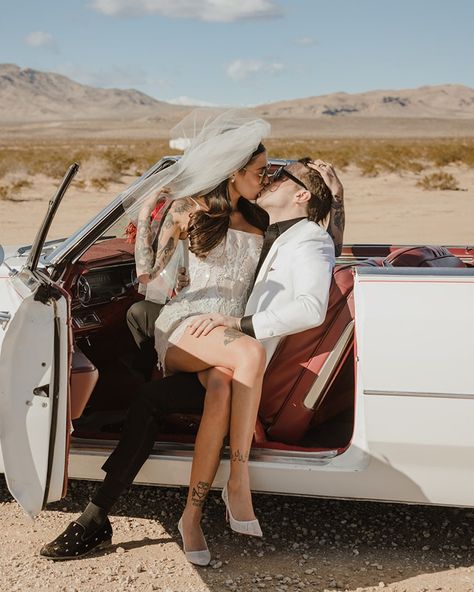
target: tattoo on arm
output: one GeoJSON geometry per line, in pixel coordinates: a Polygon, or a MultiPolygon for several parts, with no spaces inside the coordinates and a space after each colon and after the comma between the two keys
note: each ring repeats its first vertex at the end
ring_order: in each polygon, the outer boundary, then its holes
{"type": "Polygon", "coordinates": [[[230,458],[231,462],[247,462],[249,458],[249,451],[247,451],[243,452],[238,449],[234,451],[234,450],[231,449],[230,454],[230,458]]]}
{"type": "Polygon", "coordinates": [[[210,489],[210,484],[206,482],[199,481],[197,485],[192,487],[192,504],[198,507],[202,507],[204,503],[208,493],[210,489]]]}
{"type": "Polygon", "coordinates": [[[149,273],[150,279],[154,279],[166,266],[171,258],[176,246],[174,238],[170,237],[165,245],[161,245],[159,241],[155,261],[155,263],[149,273]]]}
{"type": "Polygon", "coordinates": [[[225,346],[244,336],[245,335],[241,332],[236,330],[237,329],[229,328],[227,327],[224,331],[224,346],[225,346]]]}
{"type": "Polygon", "coordinates": [[[135,257],[138,275],[139,275],[152,267],[154,254],[153,252],[151,234],[151,225],[149,221],[139,219],[137,225],[137,229],[135,249],[135,257]]]}
{"type": "Polygon", "coordinates": [[[179,221],[174,217],[172,212],[168,210],[162,224],[159,233],[156,256],[152,246],[152,239],[151,222],[150,218],[138,220],[135,250],[135,257],[137,272],[138,276],[147,275],[150,281],[159,274],[167,265],[177,245],[180,230],[179,221]]]}
{"type": "Polygon", "coordinates": [[[172,228],[175,223],[175,220],[171,212],[169,212],[169,213],[166,217],[163,223],[163,229],[167,229],[168,230],[172,228]]]}
{"type": "Polygon", "coordinates": [[[336,196],[334,196],[330,214],[330,218],[327,231],[332,238],[335,244],[335,252],[336,256],[340,255],[342,251],[343,240],[343,236],[345,225],[345,216],[344,203],[342,199],[336,196]]]}

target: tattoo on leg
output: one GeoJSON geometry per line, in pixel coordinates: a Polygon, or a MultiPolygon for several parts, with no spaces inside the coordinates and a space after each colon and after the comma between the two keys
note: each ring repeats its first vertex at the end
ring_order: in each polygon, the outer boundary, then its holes
{"type": "Polygon", "coordinates": [[[192,490],[192,504],[198,507],[202,507],[204,503],[210,488],[210,484],[205,482],[199,481],[197,485],[192,490]]]}
{"type": "Polygon", "coordinates": [[[231,462],[247,462],[249,458],[249,451],[243,452],[242,452],[238,449],[234,451],[232,449],[230,452],[230,458],[231,462]]]}
{"type": "Polygon", "coordinates": [[[226,328],[224,332],[224,346],[225,346],[240,338],[244,336],[244,334],[239,331],[235,329],[230,328],[226,328]]]}

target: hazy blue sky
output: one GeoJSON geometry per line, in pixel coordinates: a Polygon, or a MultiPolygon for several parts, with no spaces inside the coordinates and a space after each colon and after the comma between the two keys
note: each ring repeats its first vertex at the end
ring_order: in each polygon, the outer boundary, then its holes
{"type": "Polygon", "coordinates": [[[169,100],[184,96],[219,104],[248,105],[283,99],[317,95],[337,91],[357,92],[381,88],[407,88],[428,84],[459,83],[474,87],[474,0],[221,0],[1,0],[0,43],[0,62],[62,73],[80,82],[105,87],[136,88],[159,99],[169,100]]]}

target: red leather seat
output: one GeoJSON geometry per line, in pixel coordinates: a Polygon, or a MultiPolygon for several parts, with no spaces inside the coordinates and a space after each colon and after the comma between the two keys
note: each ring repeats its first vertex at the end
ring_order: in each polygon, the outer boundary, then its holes
{"type": "Polygon", "coordinates": [[[447,248],[439,246],[419,246],[417,247],[405,247],[392,252],[390,255],[385,258],[385,264],[397,267],[440,267],[463,268],[467,265],[460,259],[451,253],[447,248]]]}
{"type": "MultiPolygon", "coordinates": [[[[317,380],[331,354],[336,348],[345,331],[349,327],[348,340],[344,346],[344,351],[339,352],[342,357],[352,343],[352,334],[349,326],[354,317],[353,300],[353,275],[352,266],[340,266],[335,268],[330,291],[328,310],[325,321],[321,326],[293,335],[288,336],[281,342],[268,367],[265,375],[259,412],[259,417],[270,439],[286,443],[298,443],[306,432],[313,418],[316,401],[309,408],[305,399],[317,380]]],[[[335,370],[340,360],[331,360],[331,364],[335,370]]],[[[367,262],[368,265],[376,265],[376,262],[367,262]]],[[[321,389],[319,396],[324,393],[321,389]]]]}

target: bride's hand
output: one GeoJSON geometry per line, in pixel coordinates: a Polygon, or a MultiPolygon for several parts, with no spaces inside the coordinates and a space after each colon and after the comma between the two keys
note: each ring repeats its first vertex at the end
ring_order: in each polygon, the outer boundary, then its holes
{"type": "Polygon", "coordinates": [[[160,200],[165,198],[169,193],[169,189],[166,187],[159,189],[150,196],[144,200],[139,212],[139,218],[148,220],[151,214],[160,200]]]}
{"type": "Polygon", "coordinates": [[[208,335],[215,327],[224,326],[239,330],[240,330],[240,318],[221,314],[219,313],[205,313],[207,314],[196,315],[193,319],[192,323],[189,324],[190,333],[196,337],[208,335]]]}

